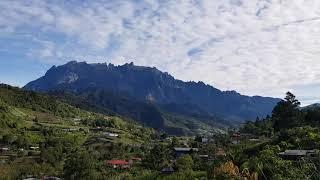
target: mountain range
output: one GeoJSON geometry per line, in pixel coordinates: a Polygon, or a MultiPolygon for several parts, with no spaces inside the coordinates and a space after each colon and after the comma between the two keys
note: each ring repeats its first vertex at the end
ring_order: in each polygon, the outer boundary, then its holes
{"type": "Polygon", "coordinates": [[[58,67],[54,66],[48,70],[44,76],[27,84],[24,89],[41,92],[50,93],[57,96],[78,106],[84,106],[106,113],[113,113],[127,117],[146,125],[158,129],[162,129],[170,133],[184,134],[188,134],[195,131],[205,131],[214,127],[223,127],[234,124],[240,123],[246,120],[253,120],[257,117],[263,117],[269,114],[280,99],[267,97],[255,96],[245,96],[233,91],[223,91],[201,82],[186,82],[176,79],[166,72],[162,72],[154,67],[137,66],[132,63],[116,66],[112,64],[89,64],[85,62],[80,62],[72,61],[64,65],[58,67]]]}

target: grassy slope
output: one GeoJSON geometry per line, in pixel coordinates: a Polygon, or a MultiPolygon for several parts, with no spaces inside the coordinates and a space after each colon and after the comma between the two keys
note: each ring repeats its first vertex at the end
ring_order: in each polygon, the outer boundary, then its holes
{"type": "Polygon", "coordinates": [[[87,119],[89,120],[102,119],[114,122],[118,127],[114,128],[111,127],[106,130],[118,132],[121,137],[110,141],[127,143],[142,142],[143,138],[138,136],[140,131],[142,132],[146,131],[150,134],[151,130],[144,130],[144,128],[131,122],[128,122],[118,117],[112,116],[108,116],[83,110],[59,101],[49,96],[28,91],[26,91],[6,85],[0,85],[0,127],[2,131],[16,131],[23,128],[30,128],[35,125],[39,125],[47,127],[53,127],[62,129],[66,128],[85,129],[89,129],[89,126],[79,123],[79,120],[87,119]],[[130,129],[136,130],[134,132],[130,129]]]}
{"type": "Polygon", "coordinates": [[[24,177],[28,174],[21,174],[21,172],[27,172],[30,174],[38,175],[42,172],[48,174],[59,176],[61,175],[64,160],[58,162],[53,166],[49,163],[39,163],[42,158],[42,153],[48,149],[43,147],[43,144],[48,142],[48,138],[53,135],[44,135],[53,131],[54,134],[51,140],[57,139],[60,142],[67,142],[73,144],[71,147],[81,147],[87,149],[95,149],[104,152],[112,144],[116,146],[120,145],[125,146],[135,147],[150,141],[150,138],[154,131],[143,127],[133,122],[128,121],[116,116],[109,116],[80,109],[67,104],[47,95],[26,91],[6,85],[0,85],[0,147],[7,147],[11,149],[6,152],[0,152],[0,174],[5,179],[15,179],[24,177]],[[108,137],[101,132],[94,132],[89,129],[96,127],[91,123],[100,120],[107,122],[110,126],[104,128],[104,131],[108,131],[118,133],[120,137],[108,137]],[[39,150],[32,150],[30,146],[40,146],[39,150]],[[66,129],[77,129],[74,131],[69,131],[66,129]],[[23,152],[19,151],[23,148],[23,152]]]}

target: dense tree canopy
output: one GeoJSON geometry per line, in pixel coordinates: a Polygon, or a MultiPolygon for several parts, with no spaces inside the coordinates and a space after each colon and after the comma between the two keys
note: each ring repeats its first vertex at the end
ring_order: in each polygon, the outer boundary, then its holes
{"type": "Polygon", "coordinates": [[[276,105],[272,113],[272,118],[274,122],[274,128],[277,132],[278,131],[282,129],[290,128],[298,125],[301,121],[301,116],[299,108],[300,104],[300,103],[292,93],[288,92],[287,92],[285,98],[276,105]]]}
{"type": "Polygon", "coordinates": [[[84,180],[99,179],[99,175],[97,171],[98,167],[97,161],[88,151],[82,150],[80,149],[70,154],[70,155],[67,159],[64,166],[64,177],[65,179],[76,180],[84,180]]]}

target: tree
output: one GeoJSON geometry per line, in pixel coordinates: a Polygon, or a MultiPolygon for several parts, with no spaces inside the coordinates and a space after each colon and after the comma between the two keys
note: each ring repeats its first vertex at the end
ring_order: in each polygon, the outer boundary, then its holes
{"type": "Polygon", "coordinates": [[[259,179],[310,179],[307,177],[311,175],[310,170],[313,166],[305,166],[307,165],[299,161],[299,166],[297,166],[291,161],[281,159],[277,154],[279,153],[280,147],[278,146],[266,146],[264,150],[260,151],[258,155],[257,156],[252,158],[247,162],[246,162],[244,166],[245,166],[254,172],[258,172],[259,176],[259,179]]]}
{"type": "Polygon", "coordinates": [[[175,135],[172,139],[170,146],[170,148],[173,148],[179,145],[179,141],[177,137],[175,135]]]}
{"type": "Polygon", "coordinates": [[[64,156],[63,153],[63,149],[60,143],[55,146],[51,147],[41,148],[41,152],[40,156],[42,161],[52,164],[54,166],[58,166],[62,160],[64,156]]]}
{"type": "Polygon", "coordinates": [[[286,102],[287,102],[295,108],[299,107],[301,103],[296,99],[295,94],[294,96],[291,92],[287,92],[286,95],[286,97],[284,98],[286,102]]]}
{"type": "Polygon", "coordinates": [[[201,135],[197,135],[194,140],[194,141],[198,142],[202,142],[202,136],[201,135]]]}
{"type": "Polygon", "coordinates": [[[274,127],[275,131],[279,131],[282,129],[287,129],[301,124],[300,119],[301,114],[299,109],[300,103],[292,93],[288,92],[287,91],[286,96],[286,97],[277,104],[273,110],[272,115],[272,119],[274,123],[274,127]]]}
{"type": "Polygon", "coordinates": [[[176,165],[179,171],[185,171],[192,170],[193,164],[194,163],[192,157],[189,155],[184,155],[180,157],[179,157],[176,162],[176,165]]]}
{"type": "Polygon", "coordinates": [[[169,136],[165,133],[163,133],[160,135],[161,139],[165,139],[169,136]]]}
{"type": "Polygon", "coordinates": [[[10,145],[16,141],[17,139],[17,137],[12,133],[10,133],[3,136],[3,142],[10,145]]]}
{"type": "Polygon", "coordinates": [[[69,179],[74,180],[79,179],[83,180],[86,179],[90,180],[91,179],[99,179],[99,174],[97,170],[98,168],[97,160],[85,150],[78,150],[75,152],[70,154],[70,155],[67,159],[64,166],[64,174],[63,174],[65,179],[69,179]]]}
{"type": "Polygon", "coordinates": [[[239,176],[239,170],[238,166],[237,166],[232,162],[234,161],[228,161],[224,163],[222,163],[218,166],[214,167],[213,169],[208,172],[208,176],[211,178],[222,180],[223,179],[234,179],[239,176]]]}
{"type": "Polygon", "coordinates": [[[147,155],[145,160],[144,161],[145,166],[148,168],[156,170],[160,170],[163,167],[169,164],[170,154],[170,149],[167,147],[161,144],[156,144],[147,155]]]}

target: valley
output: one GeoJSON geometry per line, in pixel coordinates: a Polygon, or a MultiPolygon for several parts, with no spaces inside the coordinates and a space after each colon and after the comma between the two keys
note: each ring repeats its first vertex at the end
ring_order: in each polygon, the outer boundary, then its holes
{"type": "Polygon", "coordinates": [[[247,121],[238,124],[233,121],[212,119],[213,116],[201,111],[195,106],[159,105],[146,102],[136,101],[121,95],[116,96],[108,91],[98,90],[82,93],[72,93],[60,90],[37,92],[0,84],[0,173],[2,178],[7,179],[111,179],[158,179],[162,180],[173,179],[269,179],[265,177],[290,179],[294,178],[303,179],[308,178],[313,179],[318,178],[320,135],[320,108],[316,105],[300,107],[300,103],[290,91],[273,109],[271,114],[261,118],[257,117],[255,121],[247,121]],[[142,116],[151,122],[146,122],[134,118],[142,116]]]}
{"type": "Polygon", "coordinates": [[[215,132],[223,130],[233,125],[237,126],[247,120],[253,120],[257,117],[264,117],[271,113],[272,109],[280,99],[256,96],[251,97],[242,95],[234,91],[221,91],[213,87],[202,82],[185,82],[176,79],[167,73],[160,71],[153,67],[136,66],[132,63],[116,66],[112,64],[89,64],[85,62],[81,62],[71,61],[64,65],[51,67],[44,76],[27,84],[23,89],[47,93],[58,96],[63,99],[74,105],[84,107],[96,111],[104,113],[115,114],[133,119],[141,124],[175,135],[192,135],[208,131],[215,132]]]}

